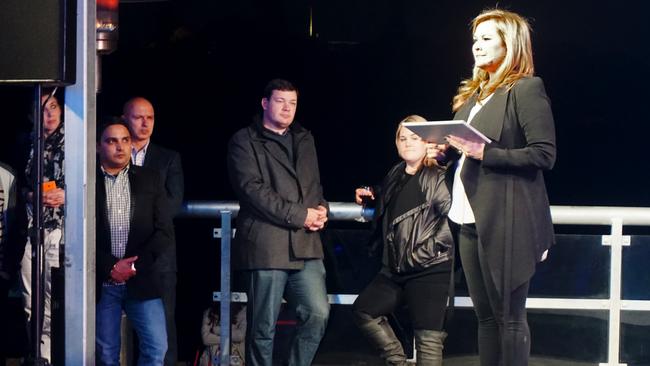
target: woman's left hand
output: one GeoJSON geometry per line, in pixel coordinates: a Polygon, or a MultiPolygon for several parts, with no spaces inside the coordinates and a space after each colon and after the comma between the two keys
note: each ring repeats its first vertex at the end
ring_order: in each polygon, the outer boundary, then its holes
{"type": "Polygon", "coordinates": [[[464,154],[468,157],[478,160],[483,160],[483,155],[485,144],[481,143],[474,142],[455,136],[451,135],[447,136],[447,140],[451,146],[457,149],[460,153],[464,154]]]}

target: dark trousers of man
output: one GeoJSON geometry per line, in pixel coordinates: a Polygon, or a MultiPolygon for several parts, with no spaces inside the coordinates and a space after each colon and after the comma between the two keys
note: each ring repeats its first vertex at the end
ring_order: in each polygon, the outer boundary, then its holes
{"type": "Polygon", "coordinates": [[[460,231],[458,237],[459,250],[463,268],[466,278],[469,292],[478,320],[478,342],[480,361],[480,366],[524,366],[528,365],[530,350],[530,336],[525,305],[529,287],[528,281],[510,293],[509,314],[504,314],[503,298],[499,294],[491,276],[486,254],[479,243],[477,231],[474,224],[465,224],[460,226],[460,231]]]}
{"type": "Polygon", "coordinates": [[[176,293],[177,277],[176,272],[164,272],[160,274],[162,290],[163,289],[161,298],[164,305],[168,348],[165,356],[164,365],[167,366],[177,366],[178,354],[177,339],[175,318],[176,298],[176,293]]]}
{"type": "Polygon", "coordinates": [[[7,339],[8,334],[7,329],[8,319],[7,319],[9,311],[8,302],[9,302],[8,295],[10,285],[9,281],[4,279],[5,278],[0,278],[0,323],[4,325],[2,330],[0,330],[0,365],[5,365],[8,350],[6,349],[7,339]]]}
{"type": "Polygon", "coordinates": [[[311,365],[326,328],[329,316],[329,308],[325,283],[325,270],[322,259],[305,260],[304,270],[256,270],[246,271],[248,286],[247,292],[248,302],[247,308],[246,361],[246,366],[273,366],[273,349],[276,321],[279,314],[283,296],[287,301],[288,305],[294,310],[298,321],[295,335],[287,357],[286,364],[290,366],[307,366],[311,365]]]}

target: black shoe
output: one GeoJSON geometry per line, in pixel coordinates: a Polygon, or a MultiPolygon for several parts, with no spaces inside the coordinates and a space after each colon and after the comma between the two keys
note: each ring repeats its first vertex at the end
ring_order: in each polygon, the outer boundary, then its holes
{"type": "Polygon", "coordinates": [[[48,360],[44,358],[34,359],[32,356],[25,358],[22,363],[21,366],[51,366],[48,360]]]}

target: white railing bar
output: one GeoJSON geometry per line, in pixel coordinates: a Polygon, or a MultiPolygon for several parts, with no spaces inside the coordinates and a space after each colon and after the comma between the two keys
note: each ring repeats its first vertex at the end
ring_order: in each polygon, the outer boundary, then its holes
{"type": "Polygon", "coordinates": [[[640,226],[650,226],[650,208],[642,207],[626,207],[604,206],[551,206],[551,212],[554,225],[555,224],[592,225],[612,225],[612,219],[617,218],[622,220],[623,225],[640,226]]]}
{"type": "Polygon", "coordinates": [[[630,311],[650,311],[650,301],[644,300],[622,300],[621,303],[621,310],[630,311]]]}

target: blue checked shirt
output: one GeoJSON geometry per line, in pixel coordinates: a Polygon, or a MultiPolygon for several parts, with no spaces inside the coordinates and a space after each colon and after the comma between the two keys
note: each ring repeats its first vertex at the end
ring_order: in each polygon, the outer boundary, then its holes
{"type": "Polygon", "coordinates": [[[147,142],[147,144],[140,150],[139,151],[132,147],[131,158],[132,163],[137,166],[143,166],[147,151],[148,150],[149,142],[147,142]]]}
{"type": "Polygon", "coordinates": [[[107,202],[107,211],[110,229],[111,239],[111,251],[113,256],[121,259],[124,257],[129,234],[130,226],[131,205],[130,188],[128,173],[129,165],[115,176],[109,174],[103,170],[107,202]]]}

